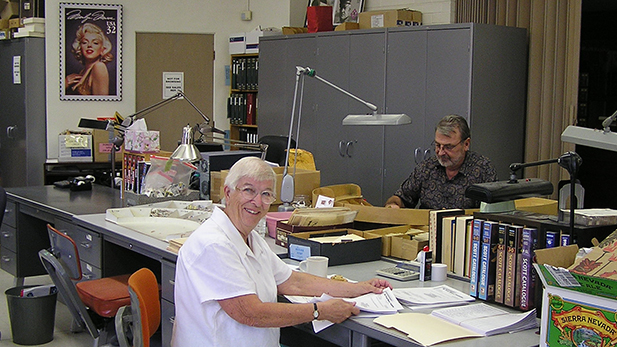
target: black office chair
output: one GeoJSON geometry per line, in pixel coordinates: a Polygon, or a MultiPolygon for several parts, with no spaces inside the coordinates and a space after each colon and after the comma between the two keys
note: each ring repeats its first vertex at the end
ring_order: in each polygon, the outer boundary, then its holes
{"type": "Polygon", "coordinates": [[[2,223],[3,217],[5,212],[6,204],[6,192],[3,187],[0,186],[0,226],[2,223]]]}
{"type": "MultiPolygon", "coordinates": [[[[260,138],[258,143],[268,145],[265,160],[283,166],[285,165],[286,153],[288,138],[287,136],[268,135],[260,138]]],[[[296,144],[295,140],[292,137],[291,142],[291,148],[295,148],[296,144]]]]}

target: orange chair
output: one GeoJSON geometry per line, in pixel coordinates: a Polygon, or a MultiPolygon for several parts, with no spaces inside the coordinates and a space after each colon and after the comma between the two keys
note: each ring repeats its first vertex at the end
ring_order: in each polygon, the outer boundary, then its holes
{"type": "Polygon", "coordinates": [[[153,272],[146,268],[142,268],[131,275],[128,281],[129,285],[129,292],[131,301],[130,306],[120,308],[116,316],[116,330],[119,342],[121,347],[150,347],[150,337],[158,330],[160,324],[161,316],[159,293],[159,286],[153,272]],[[131,344],[130,336],[133,336],[131,344]]]}
{"type": "Polygon", "coordinates": [[[87,329],[94,339],[94,347],[107,343],[113,336],[113,321],[109,319],[115,316],[119,308],[130,304],[130,298],[128,288],[128,281],[129,275],[123,275],[73,283],[82,279],[81,265],[77,246],[73,239],[49,225],[47,225],[51,246],[50,250],[42,249],[39,253],[39,257],[61,295],[62,299],[73,316],[75,322],[81,330],[87,329]],[[95,324],[87,309],[94,313],[102,318],[95,324]],[[108,334],[109,330],[112,334],[108,334]]]}

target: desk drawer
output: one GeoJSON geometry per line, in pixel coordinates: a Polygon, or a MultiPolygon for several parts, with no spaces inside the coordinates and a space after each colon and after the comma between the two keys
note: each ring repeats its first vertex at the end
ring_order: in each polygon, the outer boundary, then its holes
{"type": "Polygon", "coordinates": [[[17,239],[16,234],[16,230],[15,228],[3,223],[0,227],[0,244],[1,246],[10,250],[16,252],[17,239]]]}
{"type": "Polygon", "coordinates": [[[87,229],[75,225],[67,221],[58,218],[55,225],[56,229],[72,238],[77,246],[80,257],[80,259],[96,267],[101,268],[102,241],[100,235],[87,229]]]}
{"type": "Polygon", "coordinates": [[[161,332],[162,346],[167,347],[171,346],[171,341],[175,316],[175,308],[174,304],[166,300],[161,300],[161,332]]]}
{"type": "Polygon", "coordinates": [[[48,223],[55,224],[56,220],[56,217],[52,214],[46,211],[26,205],[22,203],[19,209],[20,213],[25,214],[31,216],[48,223]]]}
{"type": "Polygon", "coordinates": [[[16,205],[15,203],[11,201],[7,201],[6,204],[5,210],[2,222],[12,227],[16,227],[16,205]]]}
{"type": "Polygon", "coordinates": [[[87,280],[99,279],[102,278],[102,272],[100,268],[88,263],[84,261],[81,261],[82,278],[84,281],[87,280]]]}
{"type": "Polygon", "coordinates": [[[5,271],[14,276],[17,276],[17,258],[16,253],[11,251],[4,247],[0,247],[0,268],[5,271]]]}
{"type": "Polygon", "coordinates": [[[166,260],[162,260],[162,277],[161,281],[162,281],[161,285],[162,289],[162,298],[171,302],[174,303],[174,296],[175,274],[175,263],[166,260]]]}

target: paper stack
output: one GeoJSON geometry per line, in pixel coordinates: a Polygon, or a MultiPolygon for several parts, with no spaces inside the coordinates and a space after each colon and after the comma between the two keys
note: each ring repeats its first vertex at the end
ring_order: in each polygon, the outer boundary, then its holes
{"type": "Polygon", "coordinates": [[[30,18],[23,18],[23,22],[24,26],[19,28],[17,32],[13,36],[14,38],[27,37],[45,37],[45,18],[32,17],[30,18]]]}

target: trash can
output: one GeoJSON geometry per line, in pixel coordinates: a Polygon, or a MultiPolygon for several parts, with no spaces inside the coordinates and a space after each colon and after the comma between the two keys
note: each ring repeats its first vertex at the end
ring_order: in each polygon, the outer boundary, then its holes
{"type": "Polygon", "coordinates": [[[53,336],[55,321],[55,314],[57,295],[55,289],[52,294],[40,295],[31,297],[21,296],[22,289],[30,288],[36,286],[24,286],[11,288],[5,291],[13,340],[14,344],[27,345],[37,345],[46,343],[53,340],[53,336]]]}

